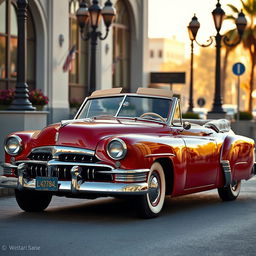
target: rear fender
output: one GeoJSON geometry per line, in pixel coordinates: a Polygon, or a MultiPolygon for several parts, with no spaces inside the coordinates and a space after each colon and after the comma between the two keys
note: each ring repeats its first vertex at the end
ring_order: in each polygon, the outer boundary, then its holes
{"type": "MultiPolygon", "coordinates": [[[[242,136],[232,135],[228,135],[225,139],[222,147],[221,158],[220,157],[221,162],[229,161],[230,168],[231,172],[231,180],[236,181],[244,179],[248,179],[252,176],[254,163],[255,159],[254,154],[254,146],[255,148],[254,142],[252,139],[242,136]]],[[[222,184],[224,179],[222,174],[222,184]]],[[[224,172],[224,167],[223,170],[224,172]]]]}

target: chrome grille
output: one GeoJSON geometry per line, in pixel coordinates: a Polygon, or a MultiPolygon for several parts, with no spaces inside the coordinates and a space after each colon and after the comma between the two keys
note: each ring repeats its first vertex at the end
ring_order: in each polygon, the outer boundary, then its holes
{"type": "Polygon", "coordinates": [[[47,177],[48,175],[48,169],[46,165],[40,164],[28,164],[27,173],[26,173],[28,177],[33,178],[38,177],[36,176],[47,177]]]}
{"type": "Polygon", "coordinates": [[[58,177],[59,180],[71,180],[71,170],[74,165],[79,165],[82,169],[81,176],[82,180],[87,181],[113,181],[113,175],[107,172],[112,170],[111,167],[105,166],[98,164],[99,160],[94,154],[94,151],[84,149],[56,146],[51,147],[47,147],[35,148],[28,156],[28,160],[24,161],[28,166],[26,174],[29,178],[34,178],[38,176],[45,177],[49,176],[52,177],[58,177]],[[102,171],[106,173],[98,173],[102,171]]]}

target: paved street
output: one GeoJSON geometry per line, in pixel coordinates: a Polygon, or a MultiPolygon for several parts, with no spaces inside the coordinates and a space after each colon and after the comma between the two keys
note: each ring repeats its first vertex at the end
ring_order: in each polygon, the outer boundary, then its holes
{"type": "Polygon", "coordinates": [[[24,213],[18,207],[13,197],[0,198],[0,255],[81,255],[96,255],[119,256],[148,255],[189,256],[193,255],[240,256],[256,255],[256,178],[243,183],[242,191],[237,201],[226,203],[221,203],[215,190],[209,192],[196,194],[172,199],[168,199],[162,215],[158,219],[144,220],[138,219],[133,211],[131,205],[125,203],[124,201],[110,198],[93,200],[95,201],[60,198],[55,197],[45,213],[24,213]]]}

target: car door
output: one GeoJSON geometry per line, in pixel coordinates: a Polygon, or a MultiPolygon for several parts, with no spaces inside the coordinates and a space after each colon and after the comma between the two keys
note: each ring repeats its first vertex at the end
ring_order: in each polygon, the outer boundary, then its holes
{"type": "Polygon", "coordinates": [[[190,189],[204,187],[208,187],[212,186],[216,183],[216,179],[218,168],[218,153],[217,144],[214,135],[214,131],[198,126],[194,126],[187,130],[184,129],[181,121],[179,121],[179,112],[178,104],[173,118],[172,129],[176,134],[176,135],[184,140],[186,148],[185,152],[186,170],[184,170],[186,179],[184,189],[190,189]]]}

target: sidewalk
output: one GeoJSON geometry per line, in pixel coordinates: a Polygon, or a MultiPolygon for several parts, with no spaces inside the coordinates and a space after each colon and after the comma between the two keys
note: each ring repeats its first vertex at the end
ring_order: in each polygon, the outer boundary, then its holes
{"type": "MultiPolygon", "coordinates": [[[[0,187],[0,197],[13,196],[14,194],[14,189],[8,188],[4,188],[0,187]]],[[[0,169],[0,176],[3,175],[3,171],[1,166],[0,169]]]]}

